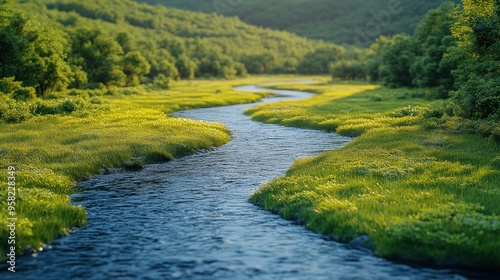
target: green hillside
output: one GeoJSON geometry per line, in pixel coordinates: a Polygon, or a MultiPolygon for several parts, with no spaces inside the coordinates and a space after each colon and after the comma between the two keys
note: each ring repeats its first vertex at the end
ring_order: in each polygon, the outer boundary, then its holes
{"type": "MultiPolygon", "coordinates": [[[[350,44],[367,45],[380,35],[393,35],[399,33],[412,34],[417,24],[430,9],[435,8],[448,0],[426,0],[418,1],[402,0],[398,1],[380,0],[367,1],[357,0],[257,0],[250,1],[208,0],[136,0],[139,1],[196,11],[221,14],[225,16],[237,16],[244,22],[260,26],[289,31],[308,38],[325,40],[340,44],[350,44]],[[390,19],[379,31],[376,26],[365,26],[372,21],[376,21],[376,15],[381,15],[390,10],[392,5],[394,13],[390,13],[390,19]],[[365,31],[369,35],[367,40],[357,37],[359,34],[358,30],[365,31]]],[[[459,4],[457,0],[451,1],[459,4]]],[[[384,16],[380,16],[384,22],[384,16]]]]}
{"type": "Polygon", "coordinates": [[[259,73],[293,72],[304,55],[325,44],[314,42],[290,33],[252,26],[245,23],[236,18],[223,18],[208,14],[191,12],[172,8],[152,6],[127,0],[84,1],[68,0],[24,0],[17,4],[18,8],[27,12],[45,15],[63,25],[63,30],[69,34],[80,33],[79,28],[100,29],[101,33],[114,38],[120,45],[124,53],[131,51],[139,51],[146,59],[151,66],[151,78],[160,73],[172,76],[172,64],[178,69],[180,78],[205,77],[209,76],[229,78],[246,72],[259,73]]]}

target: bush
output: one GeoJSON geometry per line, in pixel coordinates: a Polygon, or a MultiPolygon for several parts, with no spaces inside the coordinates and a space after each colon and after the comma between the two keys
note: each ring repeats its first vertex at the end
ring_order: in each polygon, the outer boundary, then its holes
{"type": "Polygon", "coordinates": [[[365,66],[362,62],[358,61],[348,61],[342,60],[334,63],[330,63],[329,67],[330,73],[333,78],[339,78],[342,80],[349,80],[366,79],[367,74],[365,72],[365,66]]]}
{"type": "Polygon", "coordinates": [[[163,89],[169,89],[170,87],[169,82],[170,84],[170,79],[166,76],[162,74],[159,74],[158,76],[154,78],[153,82],[154,88],[163,89]]]}
{"type": "Polygon", "coordinates": [[[8,123],[19,123],[26,120],[31,118],[32,116],[31,111],[30,113],[29,107],[24,104],[16,104],[16,105],[10,108],[6,111],[2,113],[2,119],[3,119],[8,123]]]}
{"type": "Polygon", "coordinates": [[[32,117],[32,113],[31,112],[29,103],[21,102],[16,102],[15,100],[4,95],[0,95],[0,119],[2,119],[8,123],[18,123],[28,119],[32,117]]]}
{"type": "Polygon", "coordinates": [[[56,109],[56,112],[60,114],[71,113],[78,110],[83,110],[86,106],[87,108],[87,102],[82,98],[74,98],[70,99],[67,99],[60,103],[59,104],[56,109]]]}
{"type": "Polygon", "coordinates": [[[31,111],[33,115],[47,115],[64,114],[68,114],[77,111],[81,111],[89,106],[88,102],[82,98],[78,97],[71,98],[67,98],[62,101],[54,100],[38,100],[34,103],[31,104],[31,111]]]}
{"type": "Polygon", "coordinates": [[[499,118],[500,116],[500,96],[499,92],[500,84],[500,78],[494,79],[488,79],[475,76],[470,79],[454,94],[453,99],[456,106],[455,112],[462,117],[474,119],[499,118]]]}
{"type": "Polygon", "coordinates": [[[38,100],[34,105],[32,110],[33,114],[38,115],[52,115],[57,114],[57,103],[52,101],[42,101],[38,100]]]}
{"type": "Polygon", "coordinates": [[[69,90],[67,93],[67,95],[72,96],[76,96],[81,97],[85,99],[89,99],[90,97],[90,91],[88,90],[80,90],[72,89],[74,90],[69,90]]]}
{"type": "Polygon", "coordinates": [[[13,93],[13,97],[17,100],[23,100],[32,99],[36,98],[36,92],[35,88],[31,87],[22,87],[13,93]]]}
{"type": "Polygon", "coordinates": [[[452,108],[449,104],[448,102],[442,101],[432,103],[429,107],[424,108],[422,116],[425,118],[442,118],[444,115],[453,116],[453,112],[452,108]]]}
{"type": "Polygon", "coordinates": [[[15,81],[13,77],[8,77],[10,78],[4,78],[0,79],[0,92],[4,92],[3,93],[8,95],[17,100],[23,100],[32,99],[36,98],[36,90],[32,87],[24,87],[22,86],[22,82],[16,81],[15,81]]]}

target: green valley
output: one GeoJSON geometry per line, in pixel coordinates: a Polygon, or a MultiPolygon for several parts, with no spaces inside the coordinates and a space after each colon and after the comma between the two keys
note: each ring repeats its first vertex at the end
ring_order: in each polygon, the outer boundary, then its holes
{"type": "MultiPolygon", "coordinates": [[[[0,190],[0,249],[0,259],[12,258],[8,253],[35,255],[53,240],[71,233],[76,228],[93,227],[91,208],[76,205],[70,196],[80,191],[73,186],[96,175],[141,174],[155,163],[169,162],[188,155],[198,155],[169,163],[175,173],[175,164],[239,140],[239,146],[216,151],[196,168],[185,164],[186,176],[171,181],[149,180],[151,197],[141,196],[144,213],[129,216],[118,211],[114,218],[133,221],[154,237],[141,239],[127,226],[106,233],[113,244],[118,231],[124,239],[109,247],[109,267],[116,268],[108,278],[126,275],[135,266],[125,254],[147,254],[141,261],[163,269],[151,277],[175,278],[190,277],[201,267],[214,275],[245,271],[253,279],[269,274],[283,278],[330,265],[291,267],[301,260],[286,261],[258,266],[257,260],[278,253],[303,251],[285,246],[320,246],[312,241],[296,245],[301,233],[281,244],[281,237],[258,232],[276,229],[290,231],[275,221],[261,222],[273,216],[252,206],[246,199],[261,182],[267,181],[248,198],[252,203],[342,243],[363,239],[363,246],[383,258],[432,266],[439,265],[497,271],[500,267],[500,208],[498,204],[500,179],[500,0],[420,1],[395,0],[363,2],[359,0],[228,1],[92,0],[0,0],[0,190]],[[289,142],[296,150],[267,149],[281,156],[279,161],[254,148],[281,141],[298,140],[311,145],[309,156],[317,152],[313,137],[272,137],[278,129],[335,137],[348,136],[353,140],[342,148],[297,160],[284,175],[288,164],[266,178],[258,169],[293,161],[300,153],[300,144],[289,142]],[[218,118],[183,119],[172,114],[183,110],[255,103],[272,93],[239,91],[234,88],[245,85],[314,93],[309,99],[220,108],[240,111],[218,111],[218,118]],[[178,226],[166,227],[175,207],[178,226]],[[258,223],[236,223],[263,213],[258,223]],[[248,247],[250,259],[234,260],[239,255],[248,247]],[[255,130],[232,129],[242,122],[255,130]],[[182,257],[170,260],[172,247],[182,257]],[[228,164],[215,158],[225,156],[234,161],[228,164]],[[272,245],[255,246],[269,237],[272,245]],[[252,182],[241,190],[239,180],[252,182]],[[135,247],[126,249],[131,238],[135,247]]],[[[130,210],[136,207],[118,194],[115,198],[130,210]]],[[[79,269],[89,270],[86,263],[78,262],[79,269]]],[[[23,267],[21,273],[32,273],[31,268],[23,267]]],[[[158,171],[150,177],[168,176],[158,171]]],[[[316,261],[316,255],[309,250],[308,256],[316,261]]]]}

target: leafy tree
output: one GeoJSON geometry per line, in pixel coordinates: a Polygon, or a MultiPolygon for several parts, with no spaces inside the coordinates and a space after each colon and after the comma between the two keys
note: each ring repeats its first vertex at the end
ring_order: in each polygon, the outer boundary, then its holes
{"type": "Polygon", "coordinates": [[[354,47],[350,47],[344,50],[344,58],[341,58],[336,61],[329,63],[329,69],[330,73],[334,79],[339,78],[342,80],[350,80],[365,79],[367,78],[366,67],[369,51],[365,49],[361,49],[354,47]]]}
{"type": "Polygon", "coordinates": [[[349,80],[366,79],[365,65],[361,61],[355,60],[340,60],[330,64],[329,69],[330,67],[330,73],[333,78],[339,78],[342,80],[349,80]]]}
{"type": "Polygon", "coordinates": [[[147,61],[141,54],[141,53],[137,51],[133,51],[126,54],[122,59],[123,71],[126,76],[126,81],[125,86],[134,86],[139,85],[142,79],[145,75],[149,73],[150,69],[150,65],[147,61]]]}
{"type": "Polygon", "coordinates": [[[88,84],[88,76],[87,72],[84,71],[81,66],[76,65],[72,64],[71,66],[73,74],[71,78],[71,82],[69,86],[70,88],[83,89],[87,88],[88,84]]]}
{"type": "Polygon", "coordinates": [[[169,89],[170,85],[170,78],[162,74],[159,74],[159,75],[155,77],[153,81],[153,85],[155,88],[162,89],[169,89]]]}
{"type": "Polygon", "coordinates": [[[195,76],[196,70],[197,68],[197,64],[193,61],[186,55],[181,55],[176,61],[175,65],[179,72],[180,77],[183,79],[193,79],[195,76]]]}
{"type": "Polygon", "coordinates": [[[239,76],[247,76],[248,72],[248,71],[243,63],[239,62],[235,62],[234,64],[234,68],[236,71],[236,75],[239,76]]]}
{"type": "Polygon", "coordinates": [[[381,50],[381,69],[380,73],[385,85],[392,87],[399,87],[412,86],[412,78],[410,72],[411,65],[415,62],[416,52],[416,45],[412,37],[402,34],[400,34],[393,37],[381,50]]]}
{"type": "Polygon", "coordinates": [[[46,21],[42,21],[19,12],[14,12],[7,7],[0,12],[0,78],[5,77],[15,77],[16,80],[22,82],[24,86],[35,88],[38,96],[42,96],[48,92],[65,89],[70,84],[71,70],[66,60],[65,48],[66,42],[61,34],[56,27],[46,21]]]}
{"type": "MultiPolygon", "coordinates": [[[[335,47],[331,44],[310,41],[290,33],[275,31],[248,25],[236,18],[222,18],[212,15],[165,8],[159,5],[154,7],[146,4],[140,4],[130,0],[88,0],[83,2],[75,0],[55,0],[51,1],[25,0],[16,4],[19,8],[46,15],[63,25],[71,44],[67,51],[70,55],[73,72],[78,71],[72,78],[71,86],[81,88],[86,86],[107,85],[126,85],[126,77],[119,65],[125,54],[138,50],[151,66],[149,82],[161,73],[172,80],[178,77],[189,77],[194,62],[195,77],[231,77],[235,75],[244,75],[247,71],[253,73],[294,73],[306,54],[322,48],[335,47]],[[101,30],[100,34],[91,34],[90,30],[105,28],[106,32],[101,30]],[[192,63],[185,64],[185,57],[192,63]],[[112,63],[119,67],[111,67],[112,63]],[[209,63],[214,62],[213,67],[209,63]]],[[[327,74],[330,61],[324,60],[319,71],[327,74]]]]}
{"type": "Polygon", "coordinates": [[[236,77],[237,72],[235,63],[233,59],[219,52],[212,52],[206,56],[201,59],[198,71],[205,74],[215,77],[225,78],[228,79],[236,77]]]}
{"type": "Polygon", "coordinates": [[[279,68],[279,72],[282,73],[292,74],[297,72],[297,69],[299,65],[299,61],[297,58],[293,57],[288,57],[284,59],[281,67],[279,68]]]}
{"type": "Polygon", "coordinates": [[[381,70],[382,72],[382,58],[381,54],[386,44],[388,44],[389,40],[386,36],[381,36],[377,38],[367,51],[366,58],[365,71],[371,82],[376,82],[382,80],[381,70]]]}
{"type": "Polygon", "coordinates": [[[151,67],[150,76],[155,77],[161,74],[171,79],[175,80],[180,79],[180,74],[178,70],[175,65],[175,60],[170,55],[167,50],[163,49],[159,49],[159,54],[155,57],[159,57],[156,59],[150,59],[151,67]]]}
{"type": "Polygon", "coordinates": [[[166,48],[173,56],[177,58],[186,53],[187,52],[186,48],[185,43],[184,41],[178,38],[169,38],[168,39],[164,39],[161,43],[162,47],[166,48]]]}
{"type": "Polygon", "coordinates": [[[313,52],[307,54],[301,62],[298,68],[299,73],[306,74],[324,74],[329,72],[329,64],[335,62],[344,58],[345,54],[345,49],[339,46],[331,46],[317,49],[313,52]]]}
{"type": "Polygon", "coordinates": [[[416,58],[415,62],[411,67],[412,81],[413,85],[420,87],[436,87],[440,86],[446,90],[450,90],[453,87],[454,81],[451,71],[457,67],[453,62],[445,58],[444,55],[449,48],[456,45],[456,41],[452,35],[450,29],[456,21],[454,17],[454,7],[453,3],[446,3],[439,7],[429,12],[418,26],[414,36],[417,46],[422,54],[416,58]]]}
{"type": "Polygon", "coordinates": [[[121,86],[125,84],[126,76],[120,66],[120,59],[123,54],[123,51],[119,44],[110,36],[99,29],[80,28],[71,33],[72,49],[72,59],[73,63],[80,66],[88,75],[89,81],[95,83],[101,83],[105,85],[116,85],[121,86]]]}
{"type": "Polygon", "coordinates": [[[448,54],[458,62],[458,67],[454,74],[456,78],[456,85],[458,89],[453,96],[453,100],[456,106],[456,113],[467,118],[484,118],[500,119],[500,0],[463,0],[463,10],[458,13],[458,20],[452,29],[453,34],[458,41],[458,46],[448,54]]]}
{"type": "Polygon", "coordinates": [[[277,56],[273,53],[268,51],[260,54],[255,54],[246,56],[243,60],[245,66],[249,73],[253,74],[257,74],[270,73],[277,69],[277,56]]]}
{"type": "Polygon", "coordinates": [[[135,44],[135,42],[132,36],[127,32],[121,32],[116,35],[116,40],[121,47],[122,49],[125,53],[128,53],[136,49],[135,44]]]}

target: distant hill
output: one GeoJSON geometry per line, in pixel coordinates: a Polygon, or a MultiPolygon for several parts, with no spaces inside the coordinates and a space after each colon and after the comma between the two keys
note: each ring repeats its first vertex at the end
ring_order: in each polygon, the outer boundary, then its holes
{"type": "MultiPolygon", "coordinates": [[[[225,77],[232,76],[235,71],[242,73],[246,71],[253,73],[294,73],[298,64],[306,54],[330,44],[312,41],[289,32],[279,31],[250,25],[235,17],[221,17],[211,14],[182,10],[170,7],[152,6],[146,3],[138,3],[131,0],[88,0],[84,1],[72,0],[26,0],[16,3],[18,8],[31,14],[40,14],[60,23],[65,31],[70,33],[81,28],[99,28],[112,37],[120,36],[130,42],[133,49],[141,52],[152,66],[152,76],[166,66],[157,64],[173,64],[179,69],[183,78],[190,74],[182,75],[181,67],[195,68],[197,77],[210,76],[225,77]],[[219,69],[211,69],[216,65],[219,69]]],[[[122,45],[122,48],[131,48],[122,45]]]]}
{"type": "MultiPolygon", "coordinates": [[[[238,16],[242,21],[254,25],[293,32],[301,36],[313,39],[321,39],[340,44],[348,44],[367,45],[380,35],[393,35],[399,33],[405,33],[412,34],[417,24],[429,10],[437,7],[448,0],[422,0],[418,1],[406,0],[291,0],[159,0],[137,0],[135,1],[157,4],[189,10],[221,14],[225,16],[238,16]],[[386,21],[385,13],[392,8],[391,19],[386,21]],[[383,26],[376,25],[378,14],[383,22],[383,26]],[[366,35],[360,35],[361,31],[366,35]]],[[[460,0],[454,0],[450,2],[460,3],[460,0]]]]}

